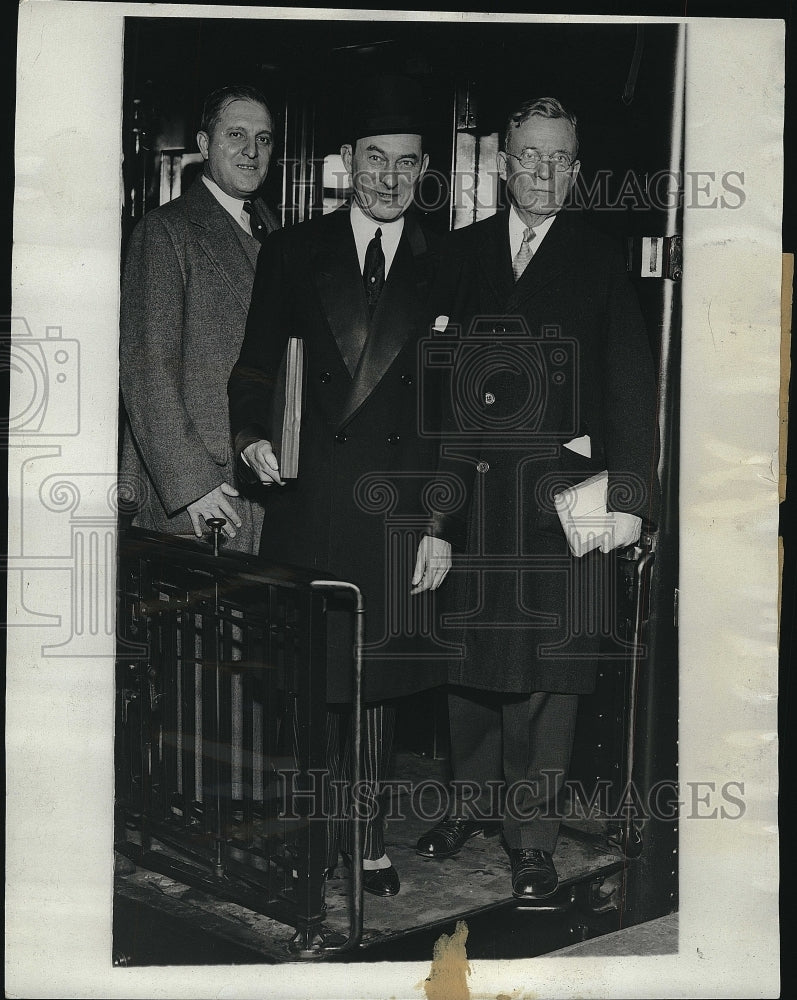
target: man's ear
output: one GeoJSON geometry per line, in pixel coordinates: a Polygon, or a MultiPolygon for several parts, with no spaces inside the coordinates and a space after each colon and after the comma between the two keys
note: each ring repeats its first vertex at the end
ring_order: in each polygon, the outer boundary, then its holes
{"type": "Polygon", "coordinates": [[[580,169],[580,161],[575,160],[571,167],[571,179],[570,183],[571,189],[575,183],[578,174],[580,169]]]}
{"type": "Polygon", "coordinates": [[[197,144],[204,160],[208,160],[208,151],[210,138],[208,133],[204,131],[199,131],[196,138],[197,144]]]}
{"type": "Polygon", "coordinates": [[[345,144],[341,146],[340,154],[345,168],[350,176],[352,172],[352,166],[353,148],[351,144],[345,144]]]}
{"type": "Polygon", "coordinates": [[[419,175],[419,179],[423,177],[427,170],[429,165],[429,155],[426,153],[424,153],[421,162],[421,166],[419,175]]]}
{"type": "Polygon", "coordinates": [[[496,162],[498,173],[502,180],[507,181],[507,155],[505,151],[499,150],[496,155],[496,162]]]}

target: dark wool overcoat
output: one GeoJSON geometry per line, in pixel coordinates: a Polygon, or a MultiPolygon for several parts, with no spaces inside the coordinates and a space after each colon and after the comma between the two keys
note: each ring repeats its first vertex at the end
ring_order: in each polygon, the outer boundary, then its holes
{"type": "Polygon", "coordinates": [[[450,683],[505,693],[549,692],[584,693],[593,690],[598,646],[614,645],[614,558],[595,551],[579,559],[571,557],[552,498],[562,488],[609,469],[609,508],[654,519],[656,502],[656,383],[647,333],[622,255],[610,240],[587,226],[577,215],[561,212],[516,284],[512,275],[507,212],[453,233],[441,275],[437,311],[449,317],[448,329],[439,336],[435,363],[449,367],[444,393],[445,436],[440,481],[451,490],[448,506],[438,512],[435,531],[455,544],[454,568],[438,593],[447,615],[439,636],[458,647],[449,672],[450,683]],[[563,444],[588,437],[592,456],[584,458],[563,444]]]}
{"type": "MultiPolygon", "coordinates": [[[[193,532],[186,506],[225,482],[236,485],[227,406],[227,380],[241,348],[260,243],[239,227],[199,178],[182,196],[146,214],[131,234],[123,274],[120,325],[120,381],[127,418],[123,438],[120,476],[124,494],[134,491],[135,525],[151,530],[175,534],[193,532]]],[[[224,543],[233,550],[256,552],[263,512],[258,503],[242,497],[229,499],[243,522],[235,538],[224,543]]],[[[271,231],[278,227],[278,220],[260,200],[255,209],[271,231]]]]}
{"type": "MultiPolygon", "coordinates": [[[[243,347],[229,384],[231,422],[238,453],[256,439],[275,440],[273,405],[281,361],[290,336],[304,340],[305,388],[298,477],[284,486],[261,487],[265,513],[259,554],[267,560],[313,568],[359,585],[366,600],[365,699],[371,702],[401,696],[445,681],[445,669],[430,637],[430,594],[410,598],[410,583],[420,531],[426,524],[422,506],[424,489],[434,474],[439,439],[424,435],[422,421],[437,426],[440,393],[418,373],[418,346],[429,327],[429,296],[438,261],[434,238],[411,214],[406,216],[402,235],[373,317],[369,317],[348,206],[328,215],[270,235],[260,253],[243,347]],[[368,337],[358,363],[358,338],[368,337]]],[[[338,610],[328,616],[328,701],[342,703],[352,698],[351,616],[338,610]]]]}

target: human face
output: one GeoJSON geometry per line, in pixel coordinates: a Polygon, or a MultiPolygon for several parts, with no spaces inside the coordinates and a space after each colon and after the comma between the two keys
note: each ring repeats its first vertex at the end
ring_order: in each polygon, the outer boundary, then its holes
{"type": "Polygon", "coordinates": [[[197,142],[205,163],[204,172],[230,197],[247,200],[255,193],[266,177],[273,147],[273,127],[271,115],[264,106],[254,101],[239,99],[229,102],[223,109],[211,135],[204,131],[198,133],[197,142]]]}
{"type": "Polygon", "coordinates": [[[507,141],[507,151],[498,153],[497,163],[500,176],[506,181],[509,198],[526,225],[535,226],[558,212],[564,204],[577,175],[580,165],[576,158],[576,137],[572,125],[564,118],[547,118],[534,114],[518,127],[510,129],[507,141]],[[537,167],[525,168],[517,158],[524,149],[536,149],[542,158],[537,167]],[[556,171],[548,159],[556,153],[565,153],[573,162],[567,170],[556,171]]]}
{"type": "Polygon", "coordinates": [[[370,218],[377,222],[389,222],[400,218],[411,204],[416,187],[428,166],[428,156],[422,153],[422,136],[415,134],[398,134],[370,136],[358,139],[354,147],[345,144],[341,149],[341,155],[345,166],[351,178],[355,198],[362,211],[370,218]]]}

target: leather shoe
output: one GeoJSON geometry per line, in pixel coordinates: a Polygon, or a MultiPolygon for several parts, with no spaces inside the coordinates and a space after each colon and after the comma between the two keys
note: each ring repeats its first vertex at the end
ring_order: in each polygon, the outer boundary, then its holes
{"type": "Polygon", "coordinates": [[[397,895],[400,890],[400,879],[397,871],[392,865],[388,868],[372,870],[363,869],[363,889],[376,896],[389,897],[397,895]]]}
{"type": "MultiPolygon", "coordinates": [[[[386,868],[378,869],[363,869],[363,890],[376,896],[385,897],[391,897],[397,895],[400,890],[400,879],[397,871],[392,865],[386,868]]],[[[344,861],[347,867],[352,868],[351,855],[341,852],[344,861]]]]}
{"type": "Polygon", "coordinates": [[[416,845],[416,853],[421,856],[441,860],[455,856],[468,840],[481,833],[488,833],[488,829],[484,822],[455,818],[446,818],[440,822],[428,832],[420,837],[416,845]]]}
{"type": "Polygon", "coordinates": [[[524,899],[539,899],[548,897],[554,894],[558,887],[558,876],[550,853],[537,849],[510,849],[513,897],[524,899]]]}

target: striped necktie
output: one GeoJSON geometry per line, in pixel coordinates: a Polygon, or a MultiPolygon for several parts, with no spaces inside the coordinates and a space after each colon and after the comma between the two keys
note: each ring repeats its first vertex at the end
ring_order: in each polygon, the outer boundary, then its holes
{"type": "Polygon", "coordinates": [[[524,231],[523,238],[519,249],[512,262],[512,267],[515,281],[519,280],[532,256],[532,252],[531,245],[536,235],[535,231],[531,227],[527,227],[524,231]]]}

